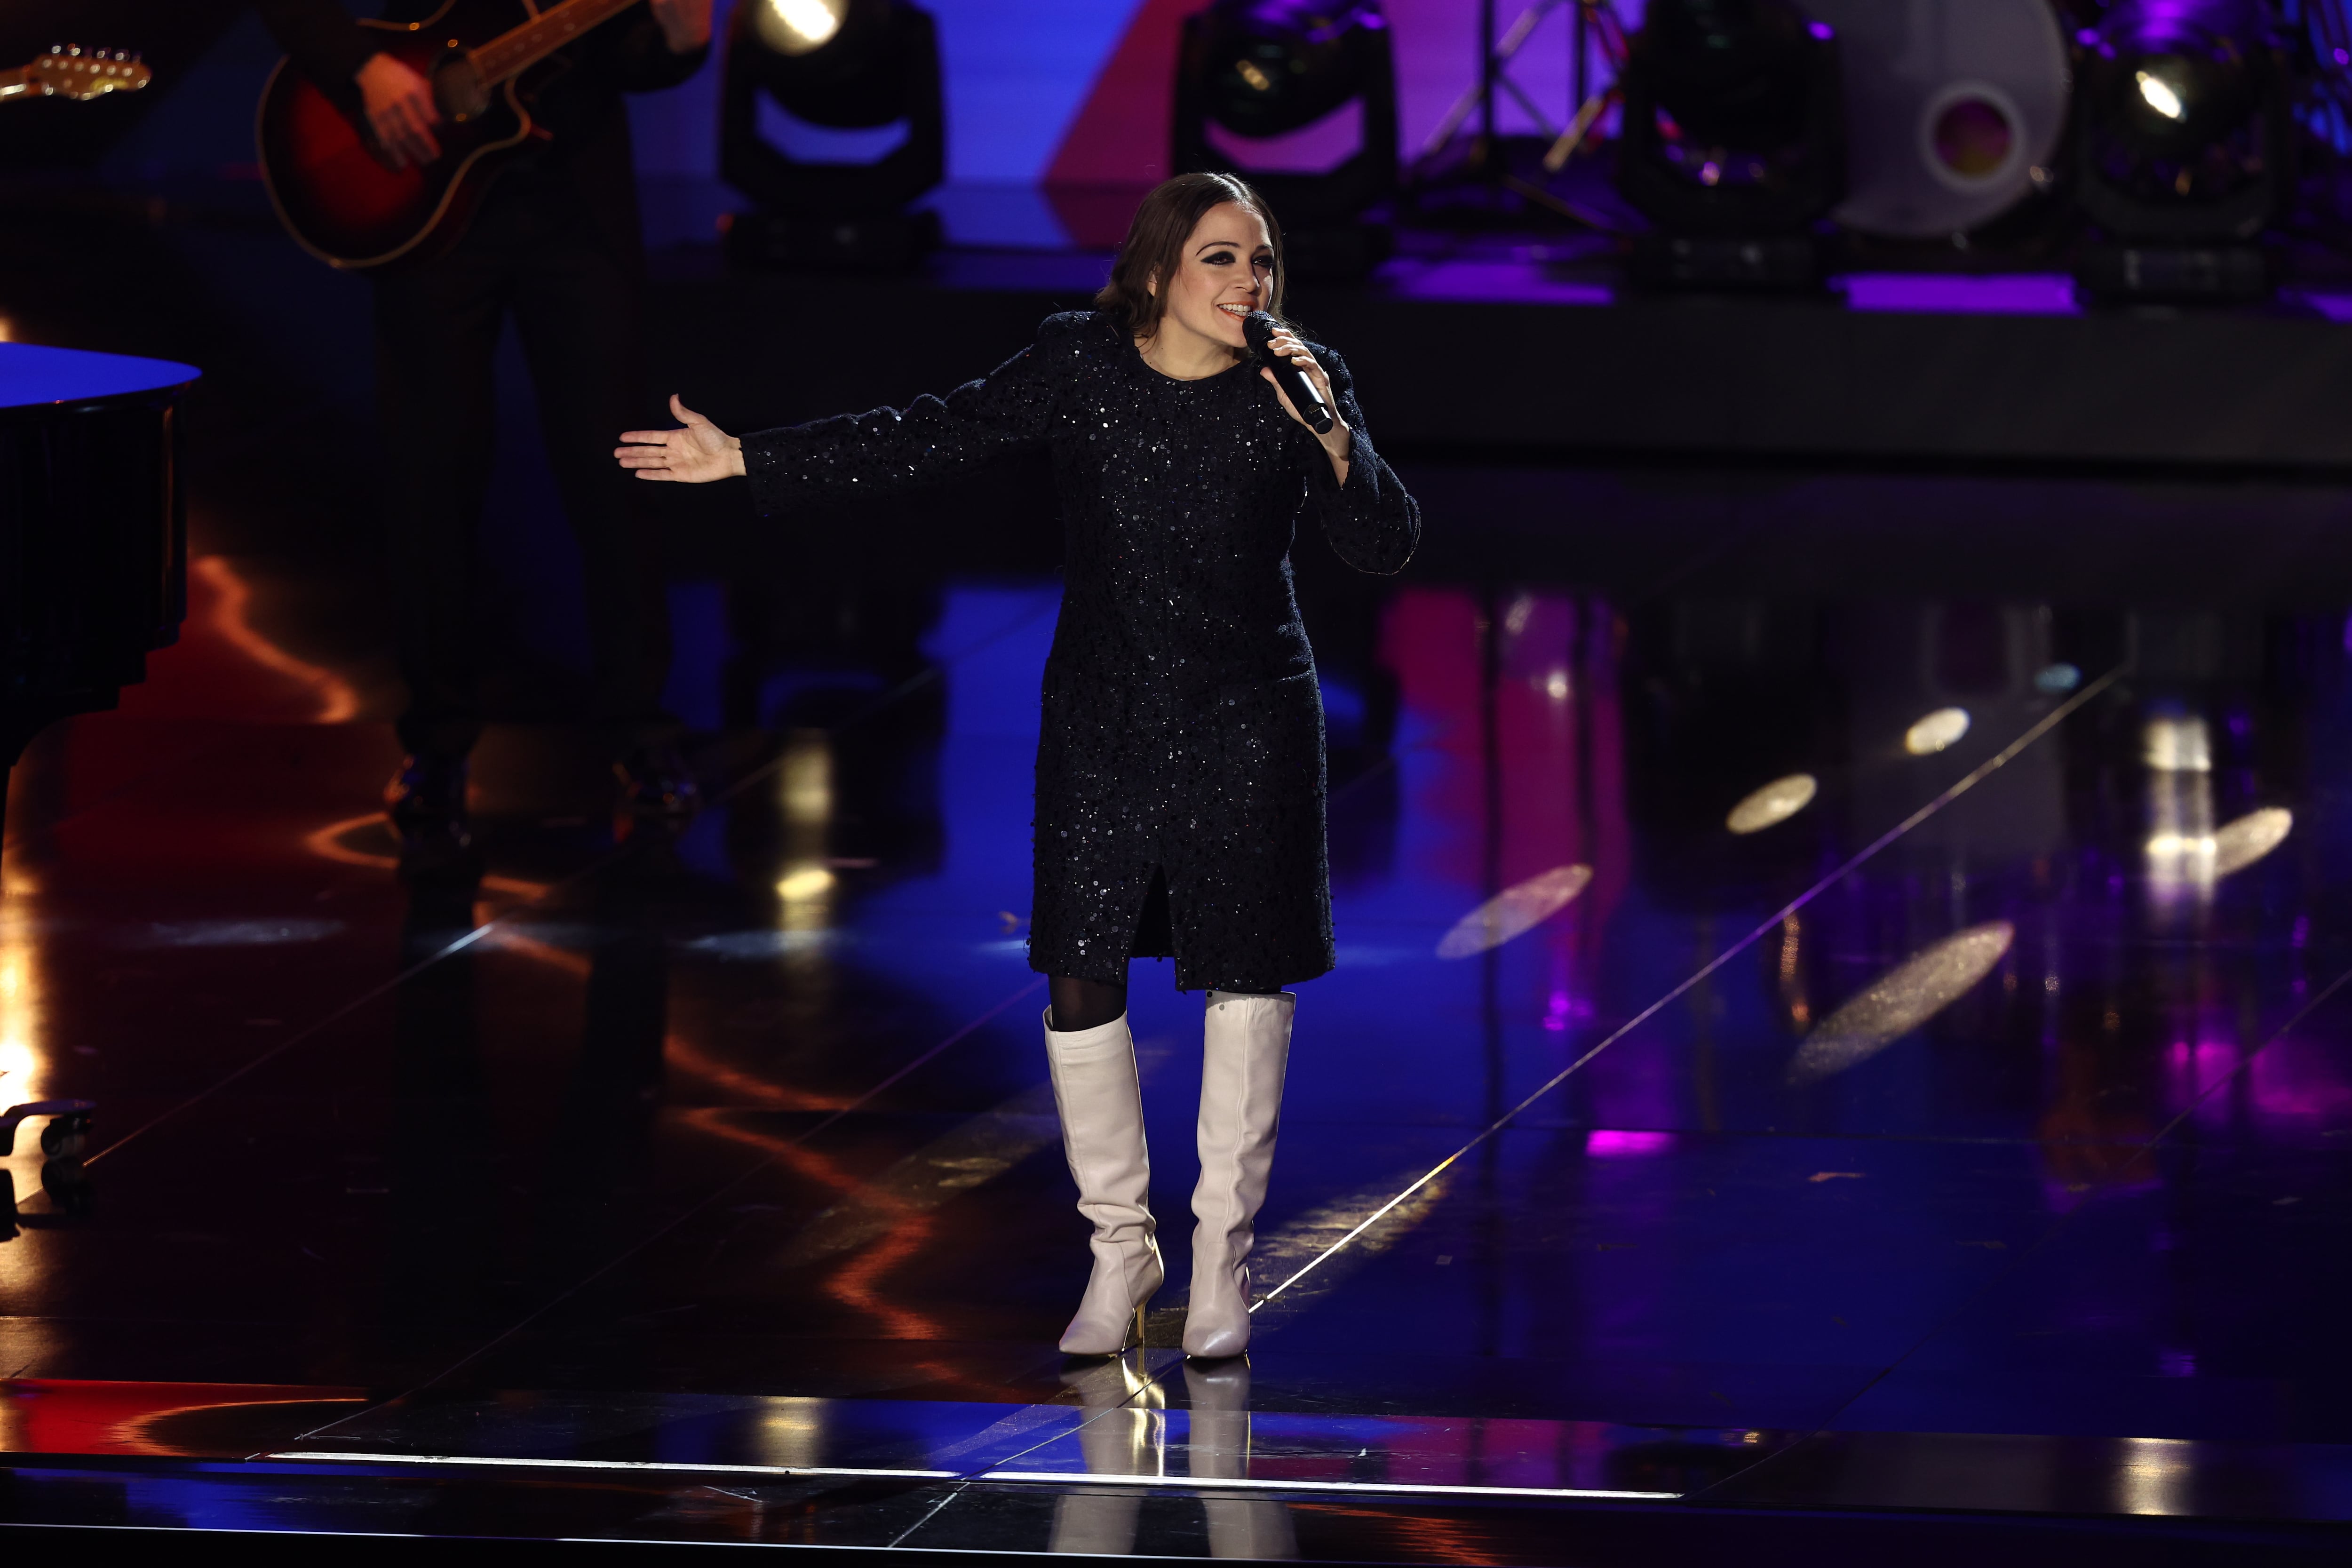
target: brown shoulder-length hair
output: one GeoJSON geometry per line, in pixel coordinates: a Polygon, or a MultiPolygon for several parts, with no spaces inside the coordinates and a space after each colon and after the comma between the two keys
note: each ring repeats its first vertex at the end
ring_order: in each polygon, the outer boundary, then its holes
{"type": "Polygon", "coordinates": [[[1281,321],[1285,268],[1281,230],[1269,205],[1244,179],[1223,173],[1193,173],[1170,178],[1149,193],[1136,210],[1105,286],[1096,296],[1095,307],[1111,317],[1130,338],[1149,339],[1155,334],[1165,309],[1164,294],[1154,293],[1154,281],[1172,278],[1181,263],[1184,244],[1203,216],[1216,206],[1232,202],[1256,215],[1265,224],[1275,257],[1263,309],[1281,321]]]}

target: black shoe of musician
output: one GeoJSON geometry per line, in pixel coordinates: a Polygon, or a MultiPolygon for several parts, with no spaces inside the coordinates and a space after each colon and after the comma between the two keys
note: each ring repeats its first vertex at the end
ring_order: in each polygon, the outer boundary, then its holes
{"type": "Polygon", "coordinates": [[[404,758],[401,767],[387,784],[384,793],[386,815],[400,840],[404,863],[462,858],[472,847],[467,801],[468,769],[467,757],[415,753],[404,758]]]}
{"type": "Polygon", "coordinates": [[[623,808],[635,816],[681,818],[699,810],[703,801],[696,778],[677,748],[667,743],[639,747],[625,761],[614,764],[614,773],[621,786],[623,808]]]}

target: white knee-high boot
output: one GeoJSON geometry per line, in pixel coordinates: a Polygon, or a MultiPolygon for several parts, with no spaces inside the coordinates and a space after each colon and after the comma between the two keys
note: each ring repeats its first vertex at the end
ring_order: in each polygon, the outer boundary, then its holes
{"type": "Polygon", "coordinates": [[[1196,1218],[1192,1274],[1183,1347],[1192,1357],[1213,1358],[1240,1354],[1250,1342],[1250,1277],[1246,1262],[1254,1242],[1254,1219],[1267,1192],[1297,997],[1292,994],[1247,995],[1211,991],[1205,1009],[1202,1092],[1196,1129],[1201,1176],[1192,1202],[1196,1218]]]}
{"type": "Polygon", "coordinates": [[[1163,1269],[1149,1205],[1149,1163],[1135,1052],[1126,1016],[1087,1030],[1056,1031],[1049,1007],[1044,1018],[1051,1076],[1069,1167],[1078,1188],[1078,1209],[1092,1224],[1093,1271],[1080,1305],[1059,1343],[1066,1354],[1116,1354],[1139,1337],[1142,1309],[1162,1282],[1163,1269]]]}

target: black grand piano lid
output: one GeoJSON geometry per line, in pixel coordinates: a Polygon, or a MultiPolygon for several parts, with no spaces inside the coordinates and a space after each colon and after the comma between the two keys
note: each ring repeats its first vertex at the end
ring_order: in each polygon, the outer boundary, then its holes
{"type": "Polygon", "coordinates": [[[167,391],[194,383],[202,374],[195,367],[170,361],[17,343],[0,343],[0,408],[12,409],[91,402],[167,391]]]}

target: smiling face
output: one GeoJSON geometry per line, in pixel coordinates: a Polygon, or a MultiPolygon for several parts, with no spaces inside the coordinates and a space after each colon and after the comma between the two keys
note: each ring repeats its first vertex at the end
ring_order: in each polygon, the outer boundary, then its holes
{"type": "Polygon", "coordinates": [[[1155,281],[1155,291],[1165,298],[1160,331],[1192,337],[1238,352],[1247,349],[1243,319],[1252,310],[1263,308],[1269,295],[1275,255],[1266,226],[1257,213],[1230,201],[1211,208],[1199,221],[1183,245],[1173,279],[1155,281]]]}

